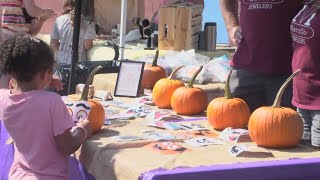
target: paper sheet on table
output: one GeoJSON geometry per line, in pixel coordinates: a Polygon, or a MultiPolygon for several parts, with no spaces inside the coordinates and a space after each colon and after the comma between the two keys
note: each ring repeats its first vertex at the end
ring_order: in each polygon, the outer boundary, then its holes
{"type": "Polygon", "coordinates": [[[244,129],[238,129],[226,128],[220,133],[219,138],[230,142],[246,142],[251,141],[248,131],[244,129]]]}

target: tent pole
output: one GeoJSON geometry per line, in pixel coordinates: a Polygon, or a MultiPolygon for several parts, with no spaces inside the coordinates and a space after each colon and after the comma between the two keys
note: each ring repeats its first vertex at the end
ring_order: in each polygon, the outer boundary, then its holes
{"type": "Polygon", "coordinates": [[[75,92],[75,88],[73,83],[75,75],[76,65],[78,61],[78,49],[79,41],[80,29],[82,5],[82,0],[76,0],[75,3],[75,14],[73,28],[73,32],[72,51],[72,61],[70,71],[68,89],[68,94],[73,93],[75,92]]]}
{"type": "Polygon", "coordinates": [[[127,0],[122,0],[121,9],[121,15],[120,32],[120,46],[119,44],[120,52],[120,60],[123,60],[124,58],[125,41],[126,31],[127,9],[127,0]]]}

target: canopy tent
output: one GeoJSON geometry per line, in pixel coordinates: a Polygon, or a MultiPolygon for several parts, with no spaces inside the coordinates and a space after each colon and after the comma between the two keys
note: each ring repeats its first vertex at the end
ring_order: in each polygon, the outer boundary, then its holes
{"type": "MultiPolygon", "coordinates": [[[[78,47],[79,43],[80,27],[82,11],[82,6],[84,5],[85,6],[92,5],[91,3],[87,3],[92,0],[76,0],[75,3],[75,13],[73,37],[72,50],[72,61],[70,71],[69,81],[68,88],[68,94],[69,94],[74,91],[75,87],[72,87],[73,83],[72,83],[75,78],[75,70],[78,60],[78,47]]],[[[124,59],[125,38],[126,32],[127,4],[127,0],[122,0],[121,10],[121,14],[120,41],[120,60],[124,59]]],[[[92,16],[92,12],[83,12],[90,17],[90,13],[92,16]]]]}

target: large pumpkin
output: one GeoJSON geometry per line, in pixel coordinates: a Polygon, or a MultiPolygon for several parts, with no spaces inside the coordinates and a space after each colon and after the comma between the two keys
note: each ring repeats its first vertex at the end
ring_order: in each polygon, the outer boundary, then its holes
{"type": "Polygon", "coordinates": [[[184,66],[180,66],[174,70],[168,78],[163,78],[156,82],[152,92],[152,97],[155,104],[158,108],[171,108],[171,97],[173,93],[177,88],[185,86],[184,85],[184,83],[178,80],[175,80],[174,77],[178,70],[179,70],[184,66]]]}
{"type": "Polygon", "coordinates": [[[201,71],[203,67],[202,65],[199,69],[193,76],[186,87],[181,87],[175,90],[171,98],[171,104],[173,109],[177,114],[186,115],[190,115],[199,114],[203,112],[206,109],[207,105],[207,96],[205,92],[200,88],[197,88],[193,87],[194,82],[196,78],[201,71]]]}
{"type": "MultiPolygon", "coordinates": [[[[88,120],[90,121],[90,125],[92,126],[92,133],[98,132],[104,124],[105,116],[105,112],[103,107],[100,102],[97,101],[93,99],[88,99],[89,87],[92,81],[94,76],[94,75],[103,67],[99,66],[95,68],[90,74],[83,89],[83,91],[81,95],[80,101],[87,101],[89,104],[91,108],[91,109],[88,116],[88,120]]],[[[71,97],[70,99],[74,102],[77,102],[78,100],[71,97]]]]}
{"type": "Polygon", "coordinates": [[[144,69],[142,80],[142,84],[143,88],[148,89],[152,89],[157,81],[163,78],[165,78],[167,77],[165,69],[160,66],[157,65],[158,55],[159,57],[159,50],[157,50],[152,65],[146,65],[144,69]]]}
{"type": "Polygon", "coordinates": [[[280,106],[281,102],[281,98],[283,93],[285,89],[292,79],[300,70],[298,70],[290,76],[282,86],[278,92],[273,105],[270,107],[261,107],[254,111],[251,116],[249,120],[249,124],[248,128],[251,139],[258,145],[263,147],[274,148],[286,148],[293,147],[299,144],[301,138],[303,133],[303,123],[302,119],[298,113],[294,110],[290,108],[280,106]]]}
{"type": "Polygon", "coordinates": [[[230,79],[232,71],[231,69],[225,85],[225,92],[224,97],[221,97],[213,99],[209,104],[207,108],[207,118],[209,123],[213,128],[218,130],[222,130],[228,127],[237,128],[245,128],[247,125],[249,120],[250,114],[250,110],[246,102],[239,98],[234,98],[231,96],[230,87],[230,79]]]}

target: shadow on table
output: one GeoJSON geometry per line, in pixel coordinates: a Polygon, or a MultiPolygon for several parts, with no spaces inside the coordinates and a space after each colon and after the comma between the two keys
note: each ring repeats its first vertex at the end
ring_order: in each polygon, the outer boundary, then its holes
{"type": "Polygon", "coordinates": [[[299,145],[293,148],[279,149],[277,149],[269,148],[269,150],[281,152],[296,153],[307,153],[316,152],[320,150],[312,147],[300,144],[299,145]]]}
{"type": "Polygon", "coordinates": [[[271,153],[273,152],[269,152],[265,151],[267,152],[260,151],[260,152],[258,151],[256,152],[244,152],[240,153],[237,157],[253,158],[268,158],[273,157],[275,156],[271,153]]]}
{"type": "Polygon", "coordinates": [[[118,131],[110,129],[101,129],[98,133],[93,135],[87,142],[82,145],[81,152],[79,158],[81,163],[83,163],[90,173],[94,175],[96,179],[116,179],[116,175],[114,169],[114,164],[113,160],[115,155],[120,151],[116,149],[109,150],[107,145],[103,144],[103,139],[110,138],[113,136],[116,136],[120,134],[118,131]],[[102,176],[108,173],[108,177],[104,177],[102,176]]]}

